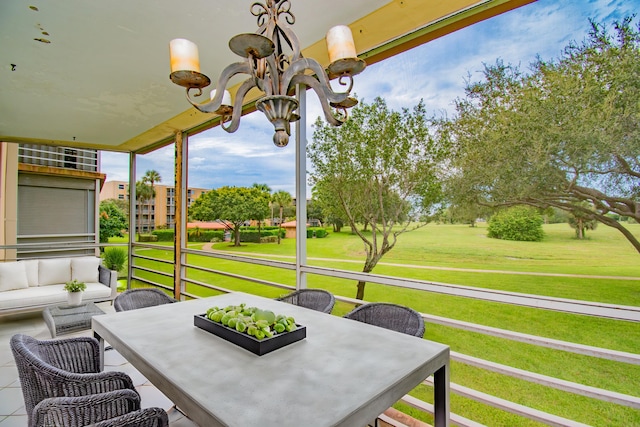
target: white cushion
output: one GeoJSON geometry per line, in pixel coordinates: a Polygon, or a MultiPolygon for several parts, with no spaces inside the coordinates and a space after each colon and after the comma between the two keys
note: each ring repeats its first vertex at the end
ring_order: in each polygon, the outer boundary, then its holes
{"type": "MultiPolygon", "coordinates": [[[[63,288],[63,284],[38,287],[31,287],[24,289],[13,290],[0,293],[0,310],[26,308],[37,306],[43,306],[59,304],[66,304],[67,300],[67,292],[63,288]]],[[[87,289],[83,294],[83,302],[93,301],[99,301],[108,299],[111,293],[111,289],[99,283],[87,283],[87,289]]]]}
{"type": "Polygon", "coordinates": [[[0,291],[6,291],[25,288],[28,288],[28,281],[25,266],[22,262],[5,262],[0,264],[0,291]]]}
{"type": "Polygon", "coordinates": [[[32,287],[38,286],[38,278],[39,264],[39,260],[35,259],[36,260],[24,260],[19,262],[24,263],[27,275],[28,283],[29,286],[32,287]]]}
{"type": "Polygon", "coordinates": [[[99,274],[98,267],[100,263],[100,258],[94,257],[78,257],[76,258],[71,258],[71,280],[76,280],[80,282],[99,282],[99,274]]]}
{"type": "Polygon", "coordinates": [[[39,273],[38,278],[39,286],[42,286],[56,284],[64,284],[71,280],[71,264],[70,259],[60,258],[62,259],[43,259],[39,260],[39,273]]]}

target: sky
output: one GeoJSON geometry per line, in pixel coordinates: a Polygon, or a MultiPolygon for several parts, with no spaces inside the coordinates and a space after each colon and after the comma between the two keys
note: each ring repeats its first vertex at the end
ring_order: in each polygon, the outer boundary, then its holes
{"type": "MultiPolygon", "coordinates": [[[[640,10],[640,0],[541,0],[458,31],[368,67],[356,77],[353,91],[361,101],[370,102],[377,96],[383,97],[390,108],[398,110],[404,107],[411,108],[423,99],[429,115],[454,115],[454,99],[464,96],[464,88],[467,82],[481,80],[484,64],[494,64],[499,58],[506,64],[518,65],[525,72],[538,57],[546,61],[557,59],[568,44],[573,41],[580,43],[587,37],[591,19],[612,29],[613,23],[640,10]]],[[[295,137],[293,133],[289,145],[280,149],[272,143],[273,127],[261,112],[242,117],[239,130],[230,135],[218,127],[190,137],[188,144],[188,187],[212,189],[224,186],[251,187],[254,183],[267,184],[273,192],[283,190],[295,195],[295,137]]],[[[173,185],[174,149],[172,145],[137,158],[137,180],[149,169],[159,171],[164,185],[173,185]]],[[[101,156],[101,171],[107,175],[107,181],[128,181],[128,154],[103,152],[101,156]]],[[[312,124],[322,112],[314,92],[310,90],[307,95],[307,141],[311,141],[313,133],[312,124]]],[[[307,196],[311,195],[311,189],[307,187],[307,196]]]]}

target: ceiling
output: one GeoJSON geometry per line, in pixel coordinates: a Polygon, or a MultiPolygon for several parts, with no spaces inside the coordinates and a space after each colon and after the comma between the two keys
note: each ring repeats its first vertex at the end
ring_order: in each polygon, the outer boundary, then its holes
{"type": "MultiPolygon", "coordinates": [[[[249,11],[253,0],[224,1],[220,0],[108,0],[1,0],[0,5],[0,141],[61,145],[129,152],[145,152],[171,141],[176,132],[207,128],[216,124],[216,115],[200,113],[188,105],[182,88],[170,83],[168,43],[173,38],[187,38],[198,44],[202,71],[214,81],[226,65],[240,59],[228,49],[228,39],[239,33],[250,33],[256,30],[256,19],[249,11]]],[[[352,29],[359,56],[372,63],[465,26],[533,1],[527,0],[328,0],[321,1],[291,0],[291,10],[296,20],[293,28],[301,42],[304,56],[316,58],[323,66],[328,64],[324,35],[333,25],[348,24],[352,29]]]]}

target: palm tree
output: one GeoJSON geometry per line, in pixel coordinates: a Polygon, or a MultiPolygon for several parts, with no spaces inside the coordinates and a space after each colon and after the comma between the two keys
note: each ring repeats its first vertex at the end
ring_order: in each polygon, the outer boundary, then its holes
{"type": "MultiPolygon", "coordinates": [[[[143,202],[152,196],[152,190],[150,186],[146,182],[142,181],[137,181],[136,184],[135,193],[137,204],[136,202],[136,207],[141,206],[143,202]]],[[[137,213],[138,223],[137,232],[139,237],[141,233],[142,223],[142,212],[141,210],[137,213]]]]}
{"type": "MultiPolygon", "coordinates": [[[[269,195],[270,195],[272,190],[271,189],[267,184],[262,184],[254,183],[251,188],[255,188],[269,195]]],[[[258,219],[258,229],[259,243],[260,241],[261,231],[261,227],[262,221],[258,219]]]]}
{"type": "Polygon", "coordinates": [[[148,198],[149,216],[149,228],[150,232],[154,224],[151,220],[151,209],[152,201],[155,197],[155,191],[154,184],[161,181],[161,177],[159,173],[155,170],[147,170],[143,176],[142,181],[150,185],[150,197],[148,198]]]}
{"type": "Polygon", "coordinates": [[[289,192],[283,190],[279,190],[272,195],[272,203],[279,205],[279,215],[280,217],[278,235],[278,244],[280,244],[281,224],[282,226],[284,208],[291,206],[292,202],[292,198],[289,192]]]}

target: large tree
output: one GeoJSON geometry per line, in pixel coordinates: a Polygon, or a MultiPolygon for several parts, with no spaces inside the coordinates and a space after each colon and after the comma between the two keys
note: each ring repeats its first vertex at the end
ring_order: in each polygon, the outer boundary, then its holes
{"type": "Polygon", "coordinates": [[[233,224],[234,246],[240,246],[240,228],[245,222],[253,219],[262,221],[269,215],[269,194],[261,189],[256,187],[249,188],[245,187],[233,187],[225,186],[202,194],[189,209],[189,216],[196,220],[207,221],[212,221],[221,220],[233,224]]]}
{"type": "MultiPolygon", "coordinates": [[[[370,104],[362,103],[352,111],[352,116],[340,127],[332,127],[320,120],[316,121],[312,144],[308,147],[313,169],[309,178],[321,200],[334,200],[352,229],[362,240],[366,255],[362,272],[371,272],[381,258],[395,246],[398,236],[405,232],[425,225],[434,213],[441,195],[439,183],[447,148],[437,144],[430,134],[422,101],[412,109],[404,109],[400,112],[389,109],[383,99],[377,98],[370,104]],[[358,224],[368,224],[372,231],[366,232],[358,228],[358,224]]],[[[365,282],[359,281],[355,298],[364,299],[365,282]]]]}
{"type": "Polygon", "coordinates": [[[546,62],[539,59],[533,66],[530,73],[523,73],[516,67],[500,63],[485,67],[483,81],[467,84],[466,96],[456,101],[456,117],[442,122],[441,136],[455,143],[454,165],[448,187],[456,203],[473,202],[492,206],[527,205],[543,208],[554,207],[618,229],[640,253],[640,242],[628,229],[607,214],[611,213],[640,220],[640,80],[640,35],[631,25],[631,18],[615,24],[613,37],[603,26],[593,23],[587,39],[581,44],[571,43],[559,59],[546,62]]]}
{"type": "Polygon", "coordinates": [[[123,235],[122,231],[127,228],[127,220],[126,213],[119,207],[114,199],[108,199],[100,202],[99,209],[100,210],[99,225],[100,229],[99,234],[100,243],[108,243],[108,239],[111,237],[122,237],[123,235]]]}

